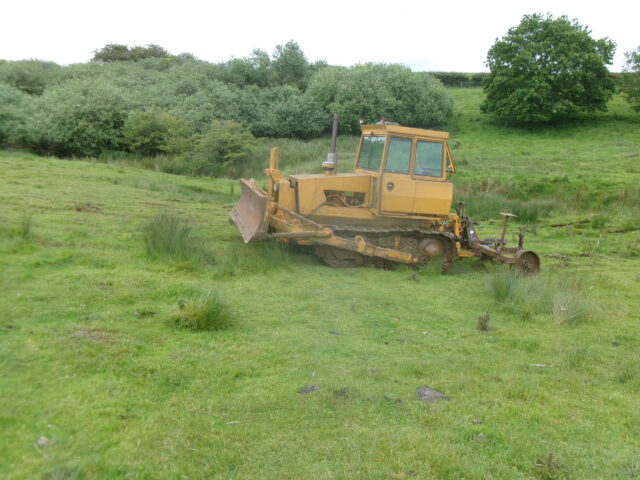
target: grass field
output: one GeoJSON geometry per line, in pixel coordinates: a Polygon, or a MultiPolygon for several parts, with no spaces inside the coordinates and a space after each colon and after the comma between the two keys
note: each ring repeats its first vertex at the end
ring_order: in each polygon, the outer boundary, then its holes
{"type": "MultiPolygon", "coordinates": [[[[609,112],[538,130],[508,128],[477,113],[480,90],[454,90],[457,109],[450,126],[459,172],[452,178],[471,212],[476,209],[482,236],[495,236],[500,228],[489,212],[502,206],[520,208],[530,219],[513,225],[512,239],[520,227],[527,231],[527,245],[541,254],[544,269],[537,279],[521,280],[494,266],[472,260],[456,262],[450,275],[442,275],[433,269],[328,269],[306,251],[268,244],[244,245],[227,215],[239,192],[236,181],[176,176],[123,165],[42,158],[18,152],[0,152],[0,477],[10,479],[229,479],[362,479],[627,479],[640,477],[640,332],[638,328],[640,279],[639,115],[615,98],[609,112]],[[201,332],[177,327],[209,294],[229,316],[226,328],[201,332]],[[163,216],[180,220],[175,236],[189,240],[177,253],[153,246],[153,223],[163,216]],[[415,392],[424,385],[445,393],[445,401],[424,403],[415,392]]],[[[282,142],[284,170],[313,169],[310,152],[326,150],[326,140],[308,143],[282,142]],[[305,159],[295,162],[297,149],[305,159]]],[[[351,137],[338,146],[355,146],[351,137]]]]}

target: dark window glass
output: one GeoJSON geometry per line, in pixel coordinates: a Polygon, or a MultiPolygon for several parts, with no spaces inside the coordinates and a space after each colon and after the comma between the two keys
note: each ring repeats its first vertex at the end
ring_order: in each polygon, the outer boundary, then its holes
{"type": "Polygon", "coordinates": [[[408,174],[410,169],[411,149],[412,142],[411,139],[392,137],[391,136],[389,145],[385,170],[387,172],[408,174]]]}
{"type": "Polygon", "coordinates": [[[358,162],[358,168],[376,171],[379,170],[384,148],[385,136],[365,136],[363,140],[362,148],[358,162]]]}
{"type": "Polygon", "coordinates": [[[435,177],[441,177],[443,173],[442,171],[443,165],[443,144],[437,142],[417,141],[414,174],[435,177]]]}

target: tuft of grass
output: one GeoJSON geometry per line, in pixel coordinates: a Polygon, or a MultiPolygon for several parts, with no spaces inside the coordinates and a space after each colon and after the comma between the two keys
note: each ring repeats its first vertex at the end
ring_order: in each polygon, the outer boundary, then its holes
{"type": "Polygon", "coordinates": [[[534,464],[536,471],[536,476],[542,480],[564,480],[569,478],[569,472],[566,466],[562,463],[554,453],[551,452],[538,458],[534,464]]]}
{"type": "Polygon", "coordinates": [[[477,329],[480,331],[485,332],[489,331],[490,327],[489,328],[490,315],[489,313],[485,313],[485,314],[478,318],[477,325],[477,329]]]}
{"type": "Polygon", "coordinates": [[[187,222],[175,215],[166,213],[160,213],[144,226],[142,231],[145,248],[147,253],[151,258],[184,262],[190,261],[211,263],[215,262],[215,256],[209,251],[205,249],[203,244],[192,236],[192,229],[187,222]]]}
{"type": "Polygon", "coordinates": [[[24,214],[21,218],[20,224],[18,228],[18,236],[23,239],[27,240],[31,237],[33,224],[32,215],[24,214]]]}
{"type": "Polygon", "coordinates": [[[519,278],[511,272],[501,269],[496,271],[488,277],[487,286],[492,295],[497,303],[501,303],[504,302],[512,296],[517,284],[519,278]]]}
{"type": "Polygon", "coordinates": [[[616,379],[619,383],[624,384],[631,382],[638,377],[638,367],[637,362],[624,361],[618,368],[619,368],[616,379]]]}
{"type": "Polygon", "coordinates": [[[213,291],[202,296],[186,301],[180,301],[176,312],[173,319],[174,325],[178,328],[196,331],[202,331],[221,330],[228,329],[232,324],[232,315],[228,306],[221,298],[218,293],[213,291]]]}
{"type": "Polygon", "coordinates": [[[487,281],[487,286],[497,304],[501,303],[518,314],[524,319],[529,319],[537,315],[548,315],[558,324],[563,324],[574,326],[592,317],[596,308],[585,293],[588,289],[583,280],[576,277],[566,276],[540,275],[533,277],[525,277],[518,275],[511,271],[497,271],[490,275],[487,281]]]}
{"type": "Polygon", "coordinates": [[[604,230],[607,224],[610,219],[610,217],[602,213],[598,213],[593,216],[590,221],[590,225],[592,229],[597,230],[604,230]]]}
{"type": "Polygon", "coordinates": [[[569,288],[565,290],[560,290],[552,295],[551,300],[552,315],[556,323],[561,324],[575,325],[581,321],[589,317],[593,308],[592,304],[585,296],[575,289],[569,288]]]}
{"type": "Polygon", "coordinates": [[[269,241],[264,246],[264,254],[263,258],[267,268],[270,270],[274,269],[285,268],[289,266],[291,260],[289,243],[274,241],[269,241]]]}

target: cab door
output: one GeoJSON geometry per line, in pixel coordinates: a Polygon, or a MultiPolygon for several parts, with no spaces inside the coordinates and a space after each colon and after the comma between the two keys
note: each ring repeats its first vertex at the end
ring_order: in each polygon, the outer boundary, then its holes
{"type": "Polygon", "coordinates": [[[417,139],[414,148],[414,168],[413,173],[416,180],[412,213],[417,214],[445,215],[450,212],[453,194],[453,185],[446,181],[446,148],[444,142],[425,139],[417,139]]]}
{"type": "Polygon", "coordinates": [[[410,138],[395,136],[390,136],[384,159],[379,185],[380,193],[380,211],[383,213],[393,213],[412,214],[415,192],[415,182],[410,176],[413,147],[414,141],[410,138]]]}

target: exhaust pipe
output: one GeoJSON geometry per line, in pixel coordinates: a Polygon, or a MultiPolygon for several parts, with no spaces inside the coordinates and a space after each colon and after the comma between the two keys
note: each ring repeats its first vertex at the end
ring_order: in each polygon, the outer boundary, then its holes
{"type": "Polygon", "coordinates": [[[336,173],[338,154],[337,156],[336,149],[339,115],[334,113],[333,118],[332,134],[331,145],[331,149],[327,156],[326,161],[322,163],[322,167],[324,171],[325,175],[332,175],[336,173]]]}

